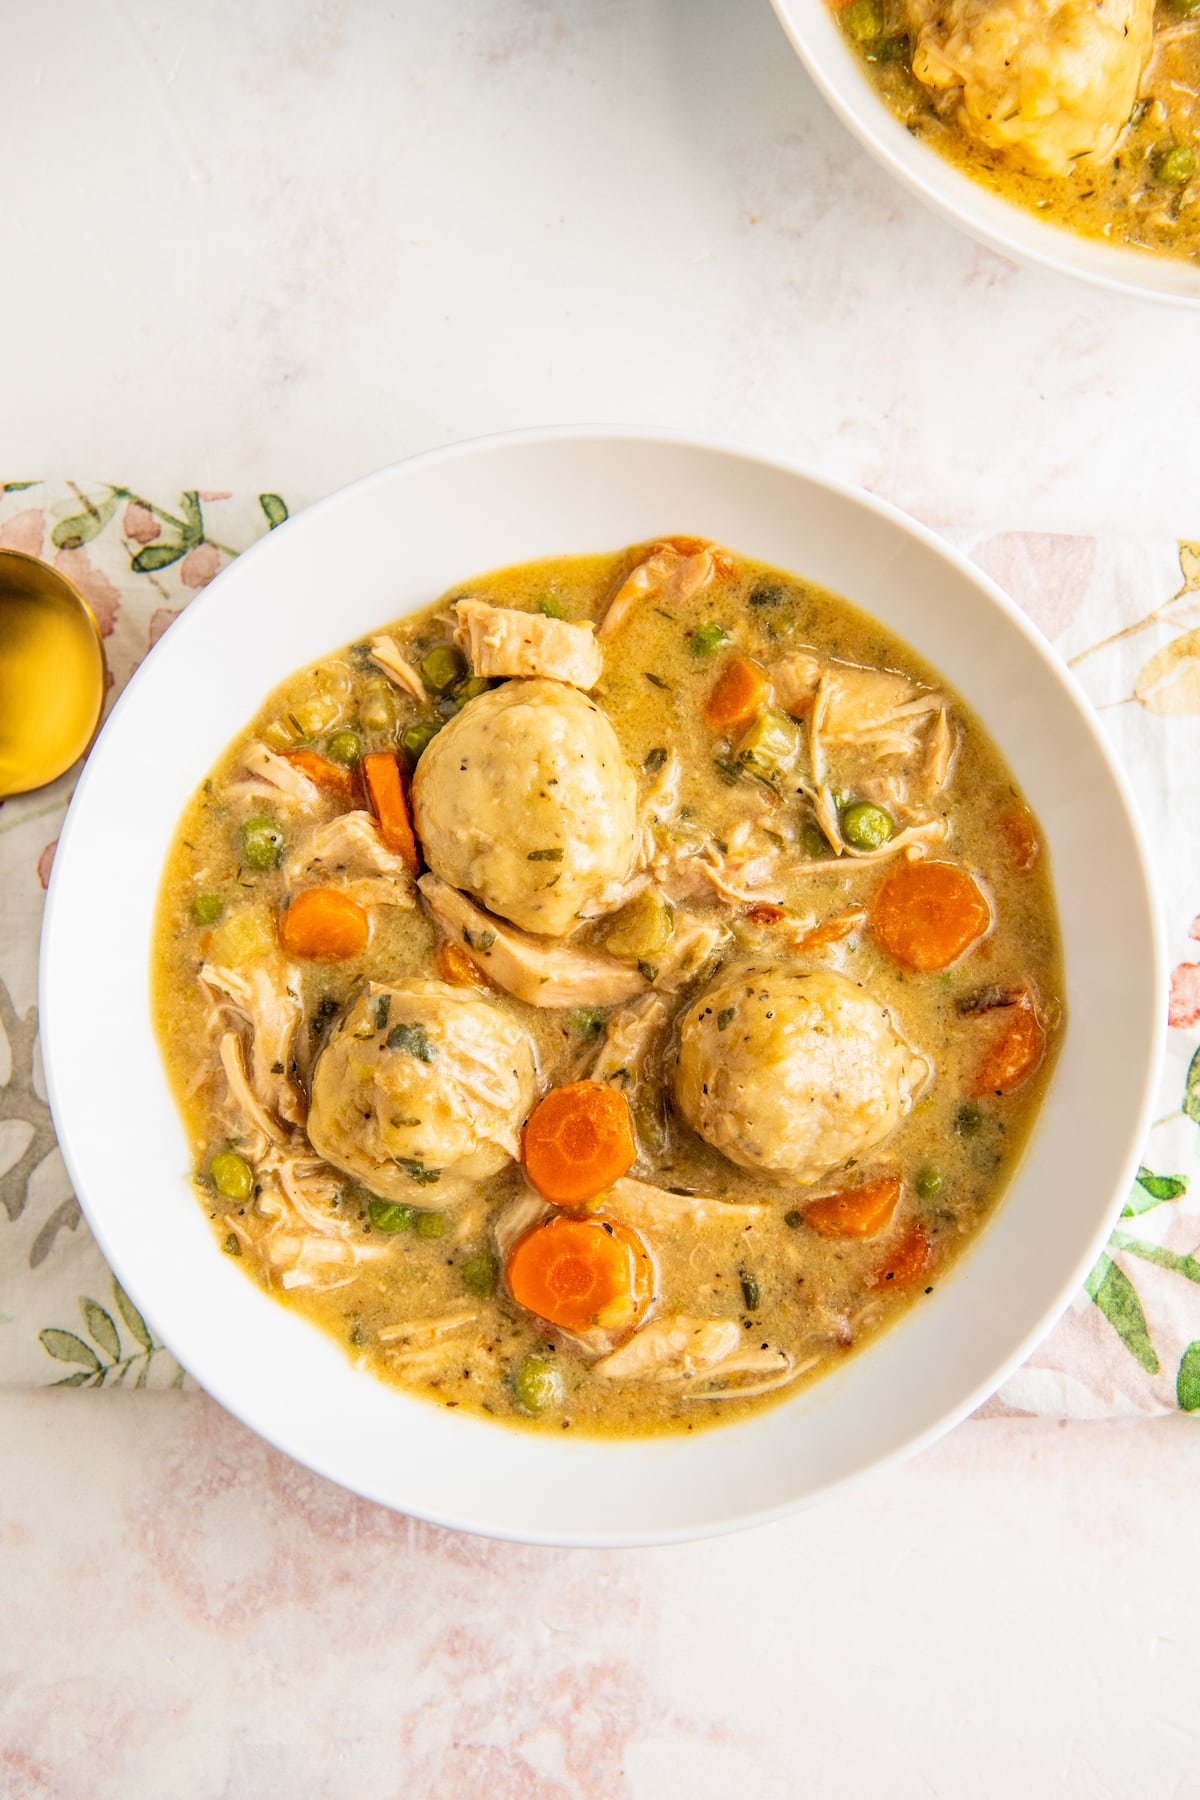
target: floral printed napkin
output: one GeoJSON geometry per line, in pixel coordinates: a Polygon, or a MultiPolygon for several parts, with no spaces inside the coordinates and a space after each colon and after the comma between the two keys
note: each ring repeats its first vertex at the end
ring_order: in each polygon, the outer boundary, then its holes
{"type": "MultiPolygon", "coordinates": [[[[1177,825],[1200,812],[1200,542],[955,532],[948,535],[1019,602],[1075,669],[1133,781],[1155,846],[1176,964],[1171,983],[1169,1043],[1157,1118],[1144,1149],[1144,1162],[1117,1229],[1079,1296],[1045,1342],[984,1410],[1074,1419],[1200,1410],[1200,839],[1177,825]]],[[[40,915],[59,830],[76,771],[47,789],[0,804],[0,1382],[16,1385],[181,1387],[187,1379],[108,1271],[80,1215],[55,1143],[37,1052],[36,973],[40,915]]],[[[42,481],[0,484],[0,545],[43,557],[66,574],[89,600],[104,634],[113,698],[190,599],[241,549],[289,516],[280,495],[189,491],[166,503],[110,484],[42,481]]]]}

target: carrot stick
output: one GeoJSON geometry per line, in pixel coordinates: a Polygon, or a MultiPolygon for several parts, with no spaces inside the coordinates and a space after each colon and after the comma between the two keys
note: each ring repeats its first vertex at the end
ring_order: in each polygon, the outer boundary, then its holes
{"type": "Polygon", "coordinates": [[[380,834],[387,849],[400,856],[414,876],[419,872],[420,862],[407,799],[398,761],[393,752],[376,752],[363,756],[360,765],[370,804],[378,822],[380,834]]]}
{"type": "Polygon", "coordinates": [[[527,1177],[545,1198],[557,1204],[576,1205],[595,1197],[626,1172],[636,1159],[637,1149],[631,1112],[624,1096],[606,1084],[582,1080],[550,1091],[536,1107],[525,1125],[523,1155],[527,1177]]]}
{"type": "Polygon", "coordinates": [[[597,1326],[609,1330],[627,1330],[642,1321],[653,1295],[654,1271],[648,1248],[633,1228],[597,1216],[581,1219],[558,1215],[520,1237],[509,1256],[505,1272],[506,1285],[517,1304],[565,1330],[580,1331],[597,1326]]]}
{"type": "Polygon", "coordinates": [[[812,953],[842,941],[849,936],[865,922],[866,914],[862,908],[855,907],[839,915],[832,916],[821,922],[799,938],[792,946],[793,951],[799,953],[812,953]]]}
{"type": "Polygon", "coordinates": [[[460,948],[448,940],[443,940],[437,950],[435,961],[438,974],[443,981],[456,986],[469,986],[486,990],[490,985],[477,964],[460,948]]]}
{"type": "Polygon", "coordinates": [[[283,947],[291,954],[315,960],[340,961],[357,956],[366,948],[370,933],[370,921],[367,911],[348,895],[331,888],[311,888],[300,891],[282,915],[278,931],[283,947]]]}
{"type": "Polygon", "coordinates": [[[930,1257],[930,1244],[920,1223],[913,1223],[890,1253],[868,1279],[868,1286],[899,1289],[910,1285],[925,1273],[930,1257]]]}
{"type": "Polygon", "coordinates": [[[734,655],[727,660],[710,693],[704,707],[704,716],[711,729],[729,734],[747,724],[766,703],[770,690],[770,684],[764,671],[754,661],[734,655]]]}
{"type": "Polygon", "coordinates": [[[885,879],[876,894],[871,911],[871,924],[878,942],[896,961],[922,972],[938,971],[953,963],[990,928],[991,914],[987,899],[971,876],[957,864],[934,861],[915,861],[899,864],[885,879]]]}
{"type": "Polygon", "coordinates": [[[864,1237],[874,1235],[890,1222],[901,1196],[902,1184],[899,1177],[883,1177],[874,1181],[820,1198],[802,1209],[805,1222],[822,1235],[842,1237],[864,1237]]]}
{"type": "Polygon", "coordinates": [[[977,1098],[993,1094],[1001,1096],[1011,1093],[1025,1082],[1040,1064],[1045,1054],[1046,1034],[1031,1000],[1025,995],[1021,1004],[1007,1013],[1002,1031],[985,1053],[975,1073],[970,1089],[971,1094],[977,1098]]]}
{"type": "Polygon", "coordinates": [[[339,765],[311,750],[302,748],[285,753],[285,759],[319,787],[349,799],[355,794],[355,781],[352,771],[347,767],[339,765]]]}

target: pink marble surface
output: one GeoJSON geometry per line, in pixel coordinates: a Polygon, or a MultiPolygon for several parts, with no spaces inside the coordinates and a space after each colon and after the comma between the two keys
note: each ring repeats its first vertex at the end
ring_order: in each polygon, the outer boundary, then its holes
{"type": "Polygon", "coordinates": [[[782,1800],[819,1793],[826,1800],[1007,1797],[1019,1792],[1139,1800],[1197,1794],[1195,1678],[1200,1661],[1200,1569],[1193,1548],[1200,1437],[1188,1421],[1064,1426],[1010,1421],[970,1422],[925,1456],[822,1509],[741,1537],[653,1552],[573,1552],[498,1545],[421,1525],[349,1496],[274,1453],[202,1396],[0,1395],[5,1467],[0,1513],[4,1629],[0,1654],[0,1791],[6,1799],[338,1795],[373,1800],[782,1800]]]}

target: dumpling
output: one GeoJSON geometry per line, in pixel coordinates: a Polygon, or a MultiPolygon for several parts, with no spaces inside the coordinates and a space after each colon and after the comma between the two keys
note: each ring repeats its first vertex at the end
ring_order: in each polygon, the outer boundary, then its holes
{"type": "Polygon", "coordinates": [[[603,909],[607,892],[616,900],[633,863],[637,842],[637,786],[608,718],[578,689],[546,678],[508,682],[473,700],[438,733],[420,758],[413,779],[414,820],[430,867],[445,883],[473,894],[488,908],[527,930],[553,936],[569,933],[584,909],[603,909]]]}
{"type": "Polygon", "coordinates": [[[912,1097],[929,1073],[929,1065],[898,1034],[887,1010],[847,977],[831,971],[789,974],[777,968],[746,967],[726,973],[692,1005],[683,1020],[673,1091],[683,1115],[699,1134],[736,1164],[805,1186],[882,1142],[909,1110],[912,1097]]]}
{"type": "Polygon", "coordinates": [[[435,1207],[462,1197],[469,1185],[496,1173],[518,1154],[520,1128],[533,1103],[537,1089],[534,1047],[526,1032],[503,1011],[478,994],[437,981],[412,979],[392,986],[371,984],[343,1014],[314,1065],[307,1133],[316,1153],[381,1196],[435,1207]]]}
{"type": "Polygon", "coordinates": [[[1153,0],[985,0],[910,0],[910,13],[918,34],[912,62],[913,75],[928,88],[960,91],[959,120],[966,132],[1004,155],[1011,164],[1037,175],[1064,176],[1084,158],[1106,158],[1130,115],[1152,44],[1153,0]]]}

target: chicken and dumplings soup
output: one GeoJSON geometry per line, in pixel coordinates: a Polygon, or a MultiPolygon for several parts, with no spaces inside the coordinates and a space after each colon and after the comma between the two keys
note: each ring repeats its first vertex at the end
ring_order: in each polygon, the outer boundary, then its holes
{"type": "Polygon", "coordinates": [[[1038,825],[980,723],[919,656],[845,599],[701,539],[667,538],[611,554],[543,560],[485,575],[287,678],[222,757],[188,805],[167,860],[153,949],[156,1028],[192,1147],[194,1189],[225,1252],[269,1292],[329,1332],[358,1365],[431,1402],[537,1428],[609,1435],[691,1431],[775,1401],[825,1373],[931,1292],[995,1207],[1033,1125],[1062,1033],[1062,976],[1053,897],[1038,825]]]}

